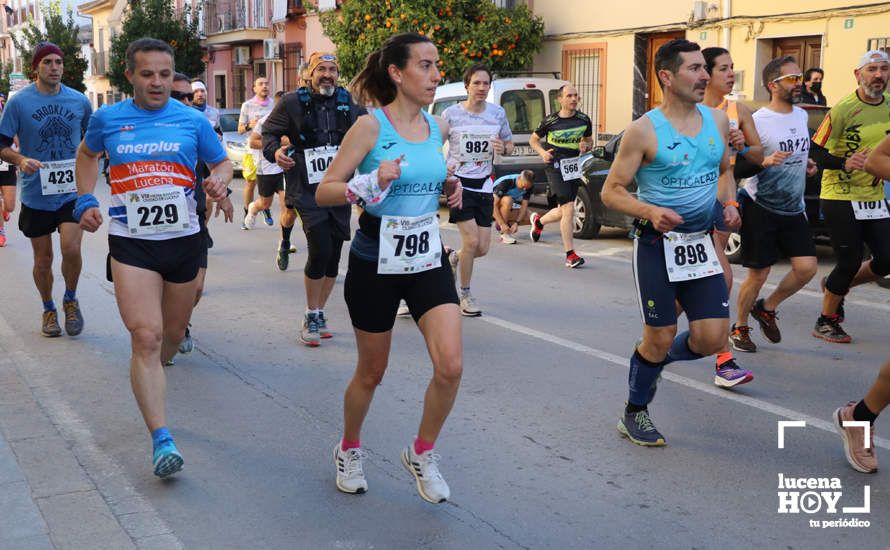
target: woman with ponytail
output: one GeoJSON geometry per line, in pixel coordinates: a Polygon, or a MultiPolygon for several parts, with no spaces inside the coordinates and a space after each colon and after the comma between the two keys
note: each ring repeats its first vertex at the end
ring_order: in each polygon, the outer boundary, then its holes
{"type": "Polygon", "coordinates": [[[448,500],[450,491],[438,468],[439,456],[432,450],[456,397],[462,373],[462,348],[459,303],[452,274],[438,233],[438,198],[444,189],[450,207],[461,206],[462,192],[458,178],[448,177],[441,149],[450,129],[443,119],[428,114],[424,108],[432,102],[440,79],[438,51],[428,37],[410,33],[393,36],[368,57],[364,70],[353,80],[352,90],[359,103],[376,107],[355,122],[344,138],[339,151],[315,194],[320,206],[333,206],[350,202],[363,208],[350,252],[345,287],[345,297],[356,336],[358,355],[356,371],[346,390],[344,402],[344,434],[333,450],[338,490],[349,493],[364,493],[368,488],[362,469],[361,428],[375,391],[387,368],[393,326],[400,300],[404,299],[425,339],[433,366],[433,376],[426,390],[422,417],[415,439],[402,451],[401,462],[414,477],[420,497],[435,504],[448,500]]]}

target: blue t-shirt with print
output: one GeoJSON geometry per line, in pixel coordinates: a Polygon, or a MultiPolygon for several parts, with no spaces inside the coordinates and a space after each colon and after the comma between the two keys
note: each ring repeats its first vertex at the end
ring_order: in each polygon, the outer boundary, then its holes
{"type": "MultiPolygon", "coordinates": [[[[31,84],[15,94],[8,102],[0,119],[0,134],[11,140],[17,136],[19,140],[19,152],[26,157],[45,162],[71,160],[75,159],[80,140],[87,127],[92,111],[89,101],[85,95],[64,85],[60,85],[60,92],[46,96],[38,90],[36,84],[31,84]]],[[[29,175],[22,172],[22,202],[31,209],[54,211],[76,198],[76,192],[43,196],[39,170],[29,175]]]]}

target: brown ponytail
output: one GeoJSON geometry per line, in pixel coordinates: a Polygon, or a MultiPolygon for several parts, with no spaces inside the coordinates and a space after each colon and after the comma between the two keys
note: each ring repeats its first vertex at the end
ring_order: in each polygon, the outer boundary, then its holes
{"type": "Polygon", "coordinates": [[[350,88],[354,96],[360,104],[378,106],[382,107],[394,101],[397,95],[397,89],[388,72],[388,67],[393,64],[400,69],[404,69],[410,57],[410,45],[420,43],[433,43],[430,39],[425,36],[414,33],[402,33],[391,37],[377,50],[368,55],[364,69],[350,82],[350,88]]]}

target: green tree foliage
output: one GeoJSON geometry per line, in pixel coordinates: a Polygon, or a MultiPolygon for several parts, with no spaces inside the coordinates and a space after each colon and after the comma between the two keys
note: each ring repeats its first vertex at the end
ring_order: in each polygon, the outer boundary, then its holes
{"type": "Polygon", "coordinates": [[[10,61],[0,66],[0,93],[2,93],[8,97],[9,93],[10,85],[10,75],[13,71],[13,65],[10,61]]]}
{"type": "Polygon", "coordinates": [[[126,50],[130,43],[140,38],[149,37],[165,41],[175,50],[175,70],[193,77],[203,73],[205,68],[198,27],[200,8],[193,11],[189,6],[185,6],[181,13],[177,14],[173,2],[166,0],[145,0],[137,2],[130,2],[128,11],[122,24],[122,32],[112,37],[111,42],[109,67],[107,76],[112,85],[127,94],[132,94],[132,87],[124,74],[126,67],[126,50]]]}
{"type": "Polygon", "coordinates": [[[79,27],[75,21],[73,12],[69,7],[66,18],[62,16],[60,0],[54,0],[41,7],[44,15],[45,33],[31,18],[23,28],[21,41],[17,40],[15,34],[11,35],[12,41],[22,60],[23,72],[32,79],[36,76],[30,71],[33,50],[39,42],[48,41],[57,44],[64,54],[64,70],[62,78],[62,84],[82,92],[86,89],[84,82],[84,76],[89,64],[82,54],[81,45],[78,39],[79,27]]]}
{"type": "Polygon", "coordinates": [[[342,75],[349,80],[358,73],[364,65],[366,57],[392,35],[405,32],[416,32],[429,36],[438,47],[443,78],[450,81],[461,81],[464,69],[473,63],[487,63],[495,72],[521,70],[531,65],[533,55],[540,49],[543,39],[543,19],[530,12],[525,5],[513,9],[497,8],[491,0],[447,0],[436,2],[425,0],[351,0],[344,2],[341,9],[324,13],[320,17],[325,33],[336,45],[342,75]]]}

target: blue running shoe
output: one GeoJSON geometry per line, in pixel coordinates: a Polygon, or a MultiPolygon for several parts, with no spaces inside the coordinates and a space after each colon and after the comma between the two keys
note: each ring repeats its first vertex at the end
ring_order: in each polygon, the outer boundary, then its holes
{"type": "Polygon", "coordinates": [[[649,416],[648,409],[636,412],[630,413],[625,412],[619,422],[617,426],[618,431],[633,442],[639,445],[646,446],[664,446],[666,443],[664,438],[654,426],[649,416]]]}
{"type": "Polygon", "coordinates": [[[182,469],[184,461],[173,440],[167,439],[156,447],[153,454],[153,460],[154,474],[160,478],[164,478],[176,473],[182,469]]]}
{"type": "Polygon", "coordinates": [[[734,359],[729,359],[718,367],[716,370],[714,382],[718,387],[728,388],[747,383],[754,379],[751,372],[741,368],[735,363],[734,359]]]}
{"type": "Polygon", "coordinates": [[[269,209],[265,209],[263,210],[264,218],[264,222],[265,222],[267,226],[272,226],[274,225],[274,221],[272,217],[271,213],[269,209]]]}

